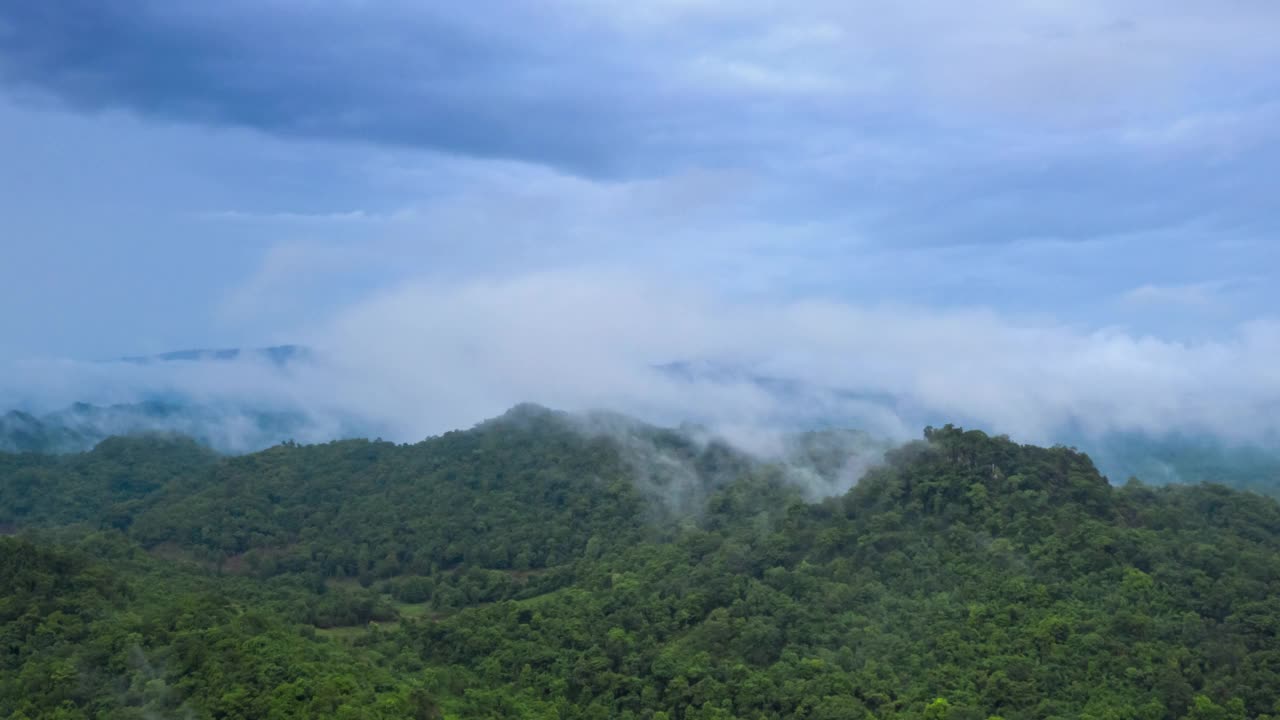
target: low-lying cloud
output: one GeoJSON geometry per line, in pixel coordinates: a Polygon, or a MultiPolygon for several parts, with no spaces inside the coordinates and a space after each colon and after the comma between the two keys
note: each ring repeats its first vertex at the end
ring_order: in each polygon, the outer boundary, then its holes
{"type": "Polygon", "coordinates": [[[953,419],[1045,442],[1068,428],[1091,432],[1184,430],[1245,438],[1273,433],[1280,375],[1270,360],[1280,348],[1280,326],[1265,321],[1242,325],[1229,339],[1191,344],[1131,334],[1119,329],[1085,330],[1035,318],[1012,318],[982,309],[942,310],[894,306],[861,306],[825,300],[766,301],[732,300],[623,274],[574,272],[529,275],[504,281],[448,286],[409,285],[346,309],[313,339],[344,373],[367,381],[352,385],[351,403],[383,393],[393,415],[418,432],[449,424],[452,412],[486,415],[520,398],[566,408],[611,407],[662,420],[687,418],[746,427],[822,417],[891,435],[914,434],[921,419],[953,419]],[[673,375],[659,366],[670,362],[703,363],[704,370],[673,375]]]}
{"type": "Polygon", "coordinates": [[[918,436],[922,424],[952,421],[1040,443],[1111,432],[1200,433],[1234,441],[1265,441],[1276,437],[1280,374],[1273,361],[1280,349],[1280,324],[1266,320],[1241,325],[1224,339],[1186,343],[1112,329],[1093,330],[979,309],[939,310],[905,306],[859,305],[822,299],[764,300],[732,297],[633,273],[593,270],[525,274],[482,281],[409,283],[355,303],[299,332],[314,355],[284,366],[256,359],[146,364],[119,363],[27,362],[11,367],[1,398],[7,407],[49,410],[71,402],[122,403],[145,397],[182,397],[213,407],[303,412],[310,422],[296,440],[315,441],[354,431],[406,442],[473,424],[526,400],[572,411],[610,409],[662,424],[698,422],[745,446],[769,450],[769,431],[822,426],[856,427],[892,439],[918,436]]]}

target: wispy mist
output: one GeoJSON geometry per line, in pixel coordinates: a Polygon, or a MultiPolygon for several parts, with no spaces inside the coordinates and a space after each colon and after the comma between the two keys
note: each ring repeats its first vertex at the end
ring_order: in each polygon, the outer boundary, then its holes
{"type": "Polygon", "coordinates": [[[526,400],[571,411],[609,409],[661,424],[697,423],[747,448],[776,453],[778,430],[845,426],[896,439],[917,436],[922,425],[953,421],[1041,443],[1117,432],[1206,434],[1231,441],[1271,441],[1277,433],[1280,374],[1272,360],[1280,349],[1280,326],[1260,321],[1235,328],[1225,340],[1184,343],[1112,329],[1090,330],[980,309],[942,311],[902,306],[863,306],[823,300],[766,301],[717,295],[693,287],[677,288],[637,274],[586,271],[524,274],[503,279],[454,284],[410,283],[360,301],[299,331],[297,339],[314,352],[282,364],[253,357],[140,364],[26,361],[10,366],[1,396],[5,406],[49,412],[74,402],[109,404],[173,397],[226,412],[231,430],[218,441],[228,449],[243,449],[262,438],[234,432],[237,414],[265,411],[300,414],[295,440],[317,441],[347,434],[371,434],[405,442],[470,425],[526,400]]]}
{"type": "Polygon", "coordinates": [[[365,405],[411,434],[431,432],[499,411],[518,399],[571,409],[606,407],[665,422],[690,420],[728,429],[816,423],[851,425],[889,436],[915,435],[923,422],[954,420],[1036,441],[1050,441],[1063,432],[1170,431],[1205,432],[1233,438],[1263,438],[1274,433],[1280,377],[1270,360],[1280,348],[1280,327],[1265,322],[1240,326],[1228,339],[1191,344],[1129,334],[1121,329],[1085,330],[1034,318],[1007,317],[988,310],[934,310],[896,306],[860,306],[822,300],[775,302],[730,299],[632,276],[583,272],[526,275],[505,281],[458,285],[408,285],[350,307],[308,339],[334,362],[329,370],[352,381],[334,383],[339,405],[365,405]],[[692,372],[672,373],[661,366],[674,361],[696,363],[692,372]]]}

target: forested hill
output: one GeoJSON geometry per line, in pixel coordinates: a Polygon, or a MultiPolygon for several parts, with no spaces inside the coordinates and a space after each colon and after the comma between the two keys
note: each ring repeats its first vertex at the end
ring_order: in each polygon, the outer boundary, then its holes
{"type": "Polygon", "coordinates": [[[0,527],[17,536],[0,542],[0,717],[677,718],[1005,718],[1264,718],[1280,710],[1280,506],[1268,499],[1215,486],[1110,486],[1087,456],[1066,448],[1038,448],[948,426],[889,453],[848,492],[814,502],[812,483],[852,464],[840,454],[863,446],[811,437],[794,445],[788,463],[760,461],[720,443],[613,417],[582,418],[524,405],[496,420],[412,445],[362,441],[280,447],[241,457],[215,457],[189,441],[161,437],[112,439],[88,453],[62,456],[0,455],[0,527]]]}

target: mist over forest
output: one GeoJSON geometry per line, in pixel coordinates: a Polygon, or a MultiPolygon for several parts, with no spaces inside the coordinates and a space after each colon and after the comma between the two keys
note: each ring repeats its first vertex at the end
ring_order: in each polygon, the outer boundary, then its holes
{"type": "Polygon", "coordinates": [[[297,2],[293,0],[0,1],[0,718],[30,720],[1280,720],[1280,4],[1272,0],[1075,0],[1071,2],[820,0],[570,0],[297,2]]]}
{"type": "MultiPolygon", "coordinates": [[[[947,410],[947,395],[867,389],[870,385],[833,386],[820,384],[817,377],[766,375],[745,364],[679,361],[599,373],[646,389],[644,396],[630,395],[624,382],[591,389],[592,369],[574,368],[571,373],[583,381],[566,395],[547,394],[536,384],[511,390],[510,405],[541,396],[563,399],[566,407],[580,411],[611,409],[658,422],[689,425],[762,457],[777,457],[791,435],[836,428],[859,431],[887,446],[909,439],[922,427],[955,421],[1050,445],[1069,445],[1086,451],[1113,482],[1121,483],[1132,476],[1154,484],[1212,481],[1268,492],[1280,487],[1280,446],[1268,426],[1238,427],[1239,418],[1222,419],[1220,424],[1182,420],[1180,415],[1139,417],[1128,423],[1118,418],[1090,419],[1073,414],[1084,398],[1053,402],[1029,392],[1017,396],[1019,418],[1037,402],[1044,417],[1035,421],[1011,420],[1013,410],[996,404],[982,417],[947,410]]],[[[434,404],[415,411],[397,403],[381,407],[375,399],[397,394],[390,386],[366,394],[373,370],[335,364],[308,346],[286,345],[254,349],[187,350],[101,362],[62,363],[55,378],[43,369],[47,390],[35,382],[9,394],[16,407],[0,417],[0,451],[83,452],[110,436],[156,433],[188,436],[218,452],[236,454],[261,450],[286,441],[316,443],[349,438],[380,438],[406,443],[484,419],[468,415],[484,407],[485,399],[461,396],[465,388],[492,388],[500,377],[463,378],[451,367],[453,407],[434,404]],[[360,392],[342,386],[359,383],[360,392]]],[[[422,357],[420,367],[428,373],[434,357],[422,357]]],[[[1011,397],[1015,392],[1004,384],[999,392],[1011,397]]],[[[754,367],[774,367],[779,363],[761,362],[754,367]]]]}

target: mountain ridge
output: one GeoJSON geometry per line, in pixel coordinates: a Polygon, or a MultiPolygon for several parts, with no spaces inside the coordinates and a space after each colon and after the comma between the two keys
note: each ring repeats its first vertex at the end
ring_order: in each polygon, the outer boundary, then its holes
{"type": "MultiPolygon", "coordinates": [[[[613,416],[608,423],[527,404],[491,420],[411,444],[356,440],[281,445],[242,456],[216,456],[188,438],[112,438],[86,454],[0,454],[0,522],[18,537],[0,539],[0,581],[20,590],[0,605],[0,629],[15,651],[0,658],[0,713],[37,718],[57,707],[82,717],[340,717],[725,719],[854,718],[861,720],[1114,718],[1270,720],[1280,682],[1280,634],[1274,631],[1280,584],[1280,504],[1220,486],[1112,486],[1084,453],[1065,447],[1043,448],[945,424],[887,453],[844,492],[811,500],[785,465],[752,457],[716,440],[613,416]],[[694,481],[681,506],[660,492],[682,479],[694,481]]],[[[830,470],[835,449],[816,441],[817,461],[830,470]]]]}

